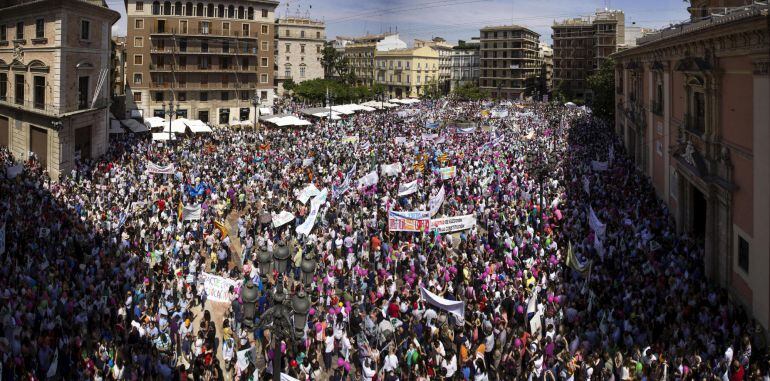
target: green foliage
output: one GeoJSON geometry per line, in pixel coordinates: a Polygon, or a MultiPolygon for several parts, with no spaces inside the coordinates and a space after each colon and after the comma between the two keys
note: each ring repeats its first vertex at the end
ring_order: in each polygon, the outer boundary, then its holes
{"type": "Polygon", "coordinates": [[[420,94],[420,99],[438,99],[442,97],[442,93],[438,83],[434,80],[431,79],[422,86],[421,90],[422,94],[420,94]]]}
{"type": "Polygon", "coordinates": [[[593,100],[591,106],[592,111],[594,115],[609,121],[614,120],[615,88],[615,62],[611,59],[607,59],[595,73],[587,78],[588,87],[593,91],[593,100]]]}
{"type": "Polygon", "coordinates": [[[325,103],[326,91],[328,90],[334,104],[338,104],[356,102],[373,99],[377,96],[373,88],[365,86],[354,86],[334,80],[328,79],[313,79],[299,83],[293,88],[295,97],[305,100],[312,103],[325,103]]]}
{"type": "Polygon", "coordinates": [[[288,78],[284,81],[283,86],[283,88],[287,91],[291,91],[296,88],[296,84],[293,80],[292,78],[288,78]]]}
{"type": "Polygon", "coordinates": [[[452,95],[456,97],[461,100],[470,101],[475,101],[487,98],[489,97],[489,93],[485,90],[481,90],[477,85],[470,83],[466,83],[461,86],[457,87],[453,90],[452,95]]]}
{"type": "Polygon", "coordinates": [[[321,62],[324,69],[324,78],[329,79],[335,78],[347,83],[355,83],[355,76],[346,57],[340,52],[333,48],[331,44],[327,44],[323,50],[321,62]]]}

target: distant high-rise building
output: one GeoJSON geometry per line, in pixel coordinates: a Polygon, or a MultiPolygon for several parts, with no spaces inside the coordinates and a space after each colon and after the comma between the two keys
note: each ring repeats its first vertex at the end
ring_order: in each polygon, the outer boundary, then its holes
{"type": "Polygon", "coordinates": [[[283,83],[290,78],[297,84],[306,80],[324,77],[324,69],[322,63],[323,51],[326,38],[324,22],[307,18],[294,17],[278,18],[275,24],[276,36],[275,49],[276,70],[275,74],[277,95],[283,95],[283,83]]]}
{"type": "Polygon", "coordinates": [[[231,0],[220,3],[203,3],[160,1],[126,0],[127,16],[127,98],[134,115],[163,117],[169,103],[174,100],[176,116],[200,120],[214,124],[228,124],[233,121],[252,120],[252,98],[259,97],[260,103],[271,104],[274,97],[274,71],[275,9],[279,2],[271,0],[231,0]]]}
{"type": "Polygon", "coordinates": [[[16,159],[24,162],[34,156],[54,180],[62,174],[69,174],[78,160],[98,157],[107,151],[112,58],[111,37],[112,25],[121,18],[119,13],[108,8],[105,2],[100,0],[84,1],[43,1],[7,0],[0,3],[0,147],[7,147],[16,159]]]}
{"type": "Polygon", "coordinates": [[[480,88],[489,91],[494,98],[514,99],[524,99],[534,87],[534,81],[539,72],[538,57],[539,34],[527,28],[515,25],[485,27],[480,30],[480,60],[481,64],[480,83],[480,88]]]}
{"type": "Polygon", "coordinates": [[[592,95],[587,87],[586,79],[612,54],[618,51],[618,46],[625,43],[625,17],[623,11],[611,10],[602,10],[596,12],[594,16],[570,19],[555,23],[552,27],[553,31],[554,72],[553,76],[554,88],[558,89],[572,97],[589,99],[592,95]]]}
{"type": "Polygon", "coordinates": [[[479,55],[480,45],[478,42],[468,43],[466,41],[460,40],[457,45],[453,47],[451,54],[451,72],[450,91],[467,84],[478,85],[479,79],[480,64],[479,55]]]}

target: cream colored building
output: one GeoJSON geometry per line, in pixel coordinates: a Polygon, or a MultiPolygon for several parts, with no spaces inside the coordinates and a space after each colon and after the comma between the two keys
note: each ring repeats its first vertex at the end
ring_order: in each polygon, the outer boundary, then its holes
{"type": "Polygon", "coordinates": [[[61,0],[50,0],[28,1],[6,1],[0,9],[0,146],[7,146],[17,159],[25,160],[34,155],[48,171],[53,179],[73,169],[76,160],[100,156],[107,151],[111,58],[111,27],[120,17],[119,13],[109,9],[103,1],[61,0]]]}
{"type": "Polygon", "coordinates": [[[325,26],[324,22],[300,17],[277,18],[275,25],[276,35],[275,51],[276,65],[275,77],[276,81],[276,90],[279,96],[284,94],[283,84],[285,80],[291,78],[296,84],[307,80],[325,77],[322,63],[324,44],[326,40],[325,26]]]}
{"type": "Polygon", "coordinates": [[[419,47],[421,48],[397,49],[377,53],[375,59],[376,82],[384,86],[389,98],[416,98],[422,95],[426,85],[438,85],[439,75],[439,52],[431,47],[419,47]]]}
{"type": "Polygon", "coordinates": [[[361,37],[344,37],[338,36],[336,41],[345,43],[340,45],[335,44],[335,46],[342,46],[344,50],[343,55],[348,61],[352,72],[355,78],[356,85],[372,86],[375,82],[375,57],[379,52],[383,52],[395,49],[404,49],[408,46],[404,41],[400,40],[399,34],[388,34],[368,35],[361,37]]]}
{"type": "Polygon", "coordinates": [[[443,94],[447,94],[450,89],[450,83],[452,71],[452,67],[453,45],[446,42],[446,40],[440,37],[436,37],[431,40],[423,40],[415,39],[413,47],[418,48],[426,46],[433,48],[439,53],[439,86],[443,94]]]}

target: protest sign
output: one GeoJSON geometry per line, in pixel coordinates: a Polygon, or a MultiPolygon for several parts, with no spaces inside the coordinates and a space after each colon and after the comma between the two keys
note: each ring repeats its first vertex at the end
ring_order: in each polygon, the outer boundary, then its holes
{"type": "Polygon", "coordinates": [[[175,166],[174,164],[170,164],[163,166],[159,166],[152,162],[148,162],[146,168],[147,168],[147,172],[151,173],[166,174],[174,174],[176,170],[175,171],[175,166]]]}
{"type": "Polygon", "coordinates": [[[201,220],[202,218],[202,210],[200,205],[195,205],[193,206],[184,206],[182,213],[182,221],[201,220]]]}
{"type": "Polygon", "coordinates": [[[295,230],[297,234],[309,235],[314,225],[320,206],[326,202],[328,191],[325,187],[317,196],[315,196],[311,202],[311,210],[307,218],[301,225],[297,226],[295,230]]]}
{"type": "Polygon", "coordinates": [[[456,176],[456,169],[455,165],[450,167],[444,167],[439,169],[440,175],[441,175],[441,179],[444,180],[450,179],[456,176]]]}
{"type": "Polygon", "coordinates": [[[357,180],[357,188],[361,188],[370,186],[374,185],[378,183],[379,178],[376,171],[373,171],[357,180]]]}
{"type": "Polygon", "coordinates": [[[402,167],[401,163],[395,163],[393,164],[382,164],[381,167],[381,172],[383,175],[390,176],[395,176],[402,172],[402,167]]]}
{"type": "Polygon", "coordinates": [[[272,218],[272,222],[274,227],[279,227],[293,220],[294,220],[295,216],[291,212],[285,211],[283,211],[278,214],[273,215],[272,218]]]}
{"type": "Polygon", "coordinates": [[[207,294],[207,299],[210,300],[222,302],[230,302],[229,295],[229,289],[231,286],[238,287],[239,281],[203,272],[202,271],[198,278],[207,294]]]}
{"type": "Polygon", "coordinates": [[[430,220],[430,229],[439,233],[450,233],[458,231],[470,229],[476,225],[476,218],[472,215],[462,215],[464,216],[450,217],[430,220]]]}
{"type": "Polygon", "coordinates": [[[414,181],[408,183],[402,184],[399,185],[398,194],[398,196],[406,196],[417,192],[418,181],[414,179],[414,181]]]}
{"type": "Polygon", "coordinates": [[[421,297],[429,304],[439,308],[448,312],[454,315],[463,320],[464,320],[464,313],[465,303],[461,301],[448,300],[429,291],[423,287],[421,287],[421,297]]]}
{"type": "Polygon", "coordinates": [[[302,190],[297,198],[302,204],[306,204],[309,199],[319,194],[320,192],[315,185],[311,183],[302,190]]]}
{"type": "Polygon", "coordinates": [[[442,185],[442,187],[439,192],[436,196],[430,198],[428,206],[429,210],[429,216],[432,217],[438,212],[445,199],[445,190],[442,185]]]}
{"type": "Polygon", "coordinates": [[[591,228],[599,237],[604,238],[605,231],[606,225],[601,222],[596,215],[592,207],[590,207],[589,216],[589,224],[591,228]]]}
{"type": "Polygon", "coordinates": [[[357,143],[359,139],[358,135],[349,135],[344,137],[343,136],[342,141],[344,143],[357,143]]]}
{"type": "Polygon", "coordinates": [[[423,232],[429,227],[430,221],[428,212],[421,211],[413,212],[398,212],[390,211],[388,215],[388,225],[389,231],[423,232]]]}

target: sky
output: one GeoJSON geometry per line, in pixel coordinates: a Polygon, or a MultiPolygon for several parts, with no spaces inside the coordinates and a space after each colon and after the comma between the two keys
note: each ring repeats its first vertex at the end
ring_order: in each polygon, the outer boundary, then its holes
{"type": "MultiPolygon", "coordinates": [[[[551,26],[555,20],[591,15],[598,9],[606,8],[624,10],[626,26],[636,26],[658,28],[686,20],[689,16],[686,11],[687,3],[679,0],[506,0],[289,0],[288,5],[288,14],[306,16],[326,22],[328,40],[338,36],[359,36],[367,33],[378,33],[398,30],[401,39],[411,45],[415,38],[426,39],[441,37],[456,45],[458,39],[467,40],[477,35],[483,26],[516,24],[530,28],[541,35],[540,41],[551,43],[551,26]]],[[[123,17],[113,28],[113,35],[125,35],[126,25],[124,1],[120,0],[106,0],[110,7],[121,12],[123,17]]],[[[276,11],[278,18],[287,14],[287,2],[282,0],[276,11]]]]}

